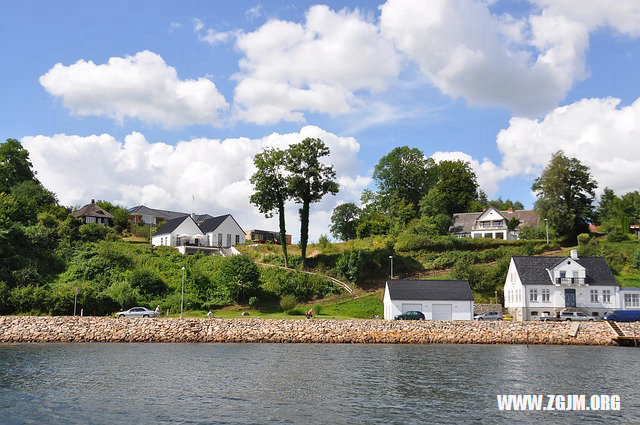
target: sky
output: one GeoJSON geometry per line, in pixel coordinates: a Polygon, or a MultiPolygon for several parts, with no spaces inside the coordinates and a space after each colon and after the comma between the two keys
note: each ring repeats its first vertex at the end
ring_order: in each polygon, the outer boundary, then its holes
{"type": "MultiPolygon", "coordinates": [[[[380,158],[398,146],[416,147],[434,160],[461,159],[470,163],[489,198],[511,198],[532,207],[535,197],[530,188],[554,151],[561,150],[588,165],[601,190],[608,186],[621,193],[639,189],[640,98],[640,3],[636,0],[406,0],[333,2],[283,1],[180,1],[41,2],[8,0],[0,3],[0,126],[2,139],[18,138],[28,150],[39,179],[67,206],[81,205],[100,198],[129,207],[142,204],[155,208],[220,215],[231,212],[243,228],[277,228],[277,218],[265,219],[249,202],[254,155],[267,147],[285,147],[306,137],[321,137],[332,151],[326,162],[334,166],[342,190],[312,206],[310,236],[313,241],[327,232],[333,207],[343,202],[359,202],[361,191],[373,187],[372,170],[380,158]]],[[[299,235],[298,205],[287,205],[288,234],[299,235]]]]}

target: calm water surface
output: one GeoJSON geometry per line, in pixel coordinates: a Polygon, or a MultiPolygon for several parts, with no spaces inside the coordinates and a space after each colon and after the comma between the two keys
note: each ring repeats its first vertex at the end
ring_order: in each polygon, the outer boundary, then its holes
{"type": "Polygon", "coordinates": [[[342,424],[365,423],[571,423],[588,422],[614,424],[640,422],[640,366],[637,361],[640,351],[635,348],[546,346],[412,345],[163,344],[18,344],[0,346],[0,423],[27,423],[50,424],[87,423],[107,424],[118,423],[241,423],[342,424]],[[622,410],[617,412],[497,412],[496,393],[528,394],[620,394],[622,410]]]}

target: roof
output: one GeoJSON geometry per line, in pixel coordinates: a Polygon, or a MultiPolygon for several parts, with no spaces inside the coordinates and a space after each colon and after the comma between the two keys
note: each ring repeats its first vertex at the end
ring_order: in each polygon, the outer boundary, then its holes
{"type": "Polygon", "coordinates": [[[129,211],[132,214],[141,214],[153,216],[162,218],[166,220],[175,218],[182,217],[190,215],[186,213],[166,210],[156,209],[141,205],[130,208],[129,211]]]}
{"type": "MultiPolygon", "coordinates": [[[[552,285],[553,283],[547,270],[552,269],[563,261],[571,257],[545,256],[514,256],[512,259],[518,272],[519,277],[524,285],[552,285]]],[[[586,278],[585,283],[589,285],[600,286],[619,286],[603,257],[580,257],[577,259],[573,259],[576,263],[584,267],[586,272],[586,278]]]]}
{"type": "Polygon", "coordinates": [[[391,300],[426,300],[449,301],[472,301],[474,300],[471,288],[468,281],[464,280],[387,280],[387,286],[391,300]]]}
{"type": "Polygon", "coordinates": [[[203,233],[208,233],[213,231],[222,224],[226,218],[230,216],[230,214],[220,216],[216,217],[211,217],[203,221],[199,226],[203,233]]]}
{"type": "MultiPolygon", "coordinates": [[[[537,210],[503,210],[505,211],[497,211],[508,220],[514,218],[518,218],[520,222],[518,229],[525,227],[534,227],[538,225],[540,221],[540,217],[537,210]]],[[[476,223],[477,219],[485,212],[483,211],[479,212],[463,213],[457,213],[453,215],[453,219],[454,223],[450,229],[450,232],[455,233],[471,233],[472,228],[476,223]]]]}
{"type": "Polygon", "coordinates": [[[93,199],[90,203],[84,206],[78,210],[71,213],[76,217],[100,217],[104,218],[113,219],[113,215],[108,212],[97,205],[93,199]]]}
{"type": "Polygon", "coordinates": [[[168,234],[174,231],[188,216],[182,216],[184,217],[179,217],[167,220],[155,233],[154,235],[157,235],[168,234]]]}

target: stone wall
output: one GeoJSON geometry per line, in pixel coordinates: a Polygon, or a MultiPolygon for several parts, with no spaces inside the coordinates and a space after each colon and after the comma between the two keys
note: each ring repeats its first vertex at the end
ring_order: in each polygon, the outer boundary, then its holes
{"type": "Polygon", "coordinates": [[[474,315],[478,315],[483,314],[487,312],[502,312],[503,308],[501,304],[482,304],[474,303],[474,315]]]}
{"type": "MultiPolygon", "coordinates": [[[[461,321],[456,322],[359,320],[325,320],[321,319],[303,320],[235,319],[160,319],[92,317],[24,317],[6,316],[0,318],[0,342],[275,342],[298,343],[457,343],[490,344],[554,344],[587,345],[614,345],[613,332],[605,322],[582,323],[576,337],[568,336],[572,322],[483,322],[461,321]]],[[[640,336],[640,323],[624,324],[624,330],[629,335],[634,331],[640,336]]]]}

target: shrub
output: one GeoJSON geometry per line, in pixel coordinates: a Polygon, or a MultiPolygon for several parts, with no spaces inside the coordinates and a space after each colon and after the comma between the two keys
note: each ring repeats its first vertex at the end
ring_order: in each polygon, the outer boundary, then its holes
{"type": "Polygon", "coordinates": [[[105,226],[99,224],[93,223],[84,224],[79,227],[79,235],[82,240],[86,242],[96,242],[104,239],[109,232],[109,229],[105,226]]]}
{"type": "Polygon", "coordinates": [[[259,299],[257,297],[253,296],[249,298],[248,304],[253,307],[257,305],[259,301],[259,299]]]}
{"type": "Polygon", "coordinates": [[[260,271],[254,261],[248,257],[243,255],[236,255],[222,259],[217,277],[222,287],[226,291],[226,295],[237,302],[245,301],[257,291],[260,284],[260,271]]]}
{"type": "Polygon", "coordinates": [[[589,242],[590,238],[590,235],[587,233],[581,233],[583,234],[579,234],[577,238],[578,242],[578,245],[585,245],[589,242]]]}
{"type": "Polygon", "coordinates": [[[293,308],[289,310],[287,310],[287,314],[292,316],[299,315],[304,315],[305,313],[302,309],[298,308],[293,308]]]}
{"type": "Polygon", "coordinates": [[[639,248],[634,252],[633,257],[633,265],[636,269],[640,269],[640,248],[639,248]]]}
{"type": "Polygon", "coordinates": [[[167,290],[167,286],[163,279],[159,276],[153,270],[145,268],[134,269],[130,274],[128,281],[132,287],[137,289],[144,296],[158,296],[163,294],[167,290]]]}
{"type": "Polygon", "coordinates": [[[629,240],[628,233],[618,227],[617,227],[613,229],[607,234],[606,239],[609,242],[621,242],[629,240]]]}
{"type": "Polygon", "coordinates": [[[293,309],[297,304],[297,302],[296,297],[290,294],[286,294],[281,297],[279,305],[280,305],[281,309],[285,311],[289,311],[293,309]]]}
{"type": "Polygon", "coordinates": [[[332,245],[327,235],[321,235],[318,240],[318,245],[323,251],[327,251],[331,250],[332,245]]]}

